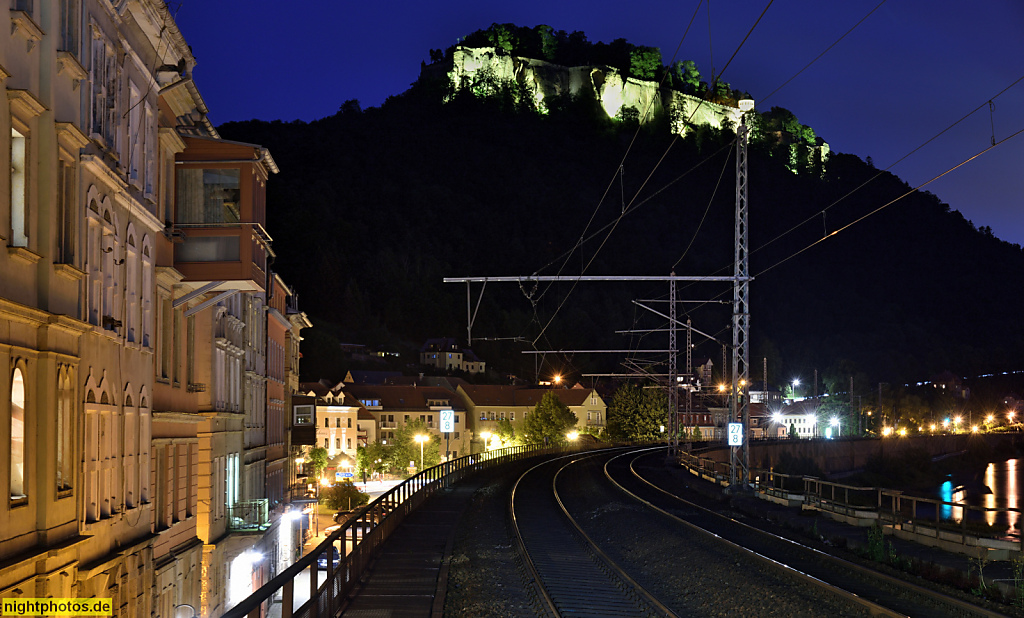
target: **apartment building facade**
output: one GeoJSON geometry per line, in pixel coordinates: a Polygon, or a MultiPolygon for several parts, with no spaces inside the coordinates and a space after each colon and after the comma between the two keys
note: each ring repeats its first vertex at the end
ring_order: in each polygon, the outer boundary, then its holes
{"type": "Polygon", "coordinates": [[[7,96],[0,98],[0,156],[9,171],[0,179],[0,351],[0,473],[9,491],[0,513],[0,597],[111,597],[116,616],[172,617],[192,607],[198,615],[217,616],[273,575],[278,561],[255,558],[283,553],[277,522],[287,497],[283,489],[289,472],[288,399],[297,386],[299,330],[310,325],[290,298],[291,290],[267,268],[272,251],[266,229],[265,183],[278,169],[266,148],[222,140],[207,117],[208,110],[191,77],[195,59],[163,1],[19,0],[0,15],[0,28],[12,35],[0,41],[0,81],[7,96]]]}

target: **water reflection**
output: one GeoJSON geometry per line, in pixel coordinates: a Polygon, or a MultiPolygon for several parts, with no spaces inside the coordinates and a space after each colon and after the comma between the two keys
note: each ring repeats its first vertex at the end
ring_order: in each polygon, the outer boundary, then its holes
{"type": "MultiPolygon", "coordinates": [[[[946,481],[940,486],[939,493],[942,501],[982,507],[990,510],[971,512],[968,518],[972,521],[983,521],[990,526],[1005,527],[1007,537],[1020,537],[1022,524],[1020,511],[1000,509],[1021,509],[1020,487],[1018,475],[1022,469],[1021,460],[1012,459],[1002,462],[989,463],[985,470],[980,484],[970,486],[970,491],[952,481],[946,481]]],[[[950,504],[942,504],[940,514],[943,520],[960,522],[964,515],[964,509],[950,504]]]]}
{"type": "MultiPolygon", "coordinates": [[[[940,488],[940,497],[943,502],[963,502],[966,493],[962,487],[957,488],[955,492],[952,481],[945,481],[940,488]]],[[[962,517],[963,508],[959,507],[955,507],[949,504],[943,504],[941,507],[941,519],[959,521],[962,517]]]]}

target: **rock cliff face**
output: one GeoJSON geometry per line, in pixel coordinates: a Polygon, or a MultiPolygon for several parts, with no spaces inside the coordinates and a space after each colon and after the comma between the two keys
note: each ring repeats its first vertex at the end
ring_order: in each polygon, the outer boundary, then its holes
{"type": "Polygon", "coordinates": [[[639,113],[641,122],[647,122],[660,110],[666,110],[672,131],[681,135],[685,133],[688,119],[690,125],[709,125],[716,128],[733,127],[739,123],[740,109],[703,101],[699,98],[668,89],[659,93],[657,83],[623,76],[615,68],[586,66],[566,67],[539,60],[499,53],[493,48],[470,48],[458,46],[452,51],[451,58],[440,63],[453,83],[458,87],[464,83],[471,84],[486,76],[498,82],[511,82],[527,88],[540,107],[548,97],[567,94],[576,95],[587,92],[598,101],[609,117],[617,117],[623,108],[633,108],[639,113]]]}
{"type": "MultiPolygon", "coordinates": [[[[583,66],[567,67],[536,59],[514,56],[494,48],[475,48],[456,46],[445,59],[424,67],[423,74],[434,78],[443,77],[457,88],[468,87],[484,92],[500,84],[512,83],[531,94],[539,109],[544,109],[546,99],[562,95],[590,95],[597,101],[610,118],[617,118],[625,109],[642,123],[650,122],[659,112],[666,112],[671,132],[683,136],[694,126],[708,126],[718,129],[733,128],[739,124],[741,112],[737,108],[710,102],[667,88],[659,90],[657,82],[625,77],[615,68],[604,66],[583,66]]],[[[772,131],[766,136],[789,149],[787,167],[796,173],[801,169],[801,157],[792,136],[781,131],[772,131]]],[[[817,144],[806,144],[804,158],[818,162],[817,170],[821,171],[830,152],[828,144],[818,139],[817,144]]]]}

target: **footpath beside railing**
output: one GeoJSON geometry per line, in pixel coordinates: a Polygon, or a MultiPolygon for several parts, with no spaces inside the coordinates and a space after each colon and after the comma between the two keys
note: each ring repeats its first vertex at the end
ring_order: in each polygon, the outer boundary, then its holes
{"type": "Polygon", "coordinates": [[[271,603],[281,602],[281,618],[332,618],[340,609],[342,600],[352,591],[385,542],[410,514],[429,497],[468,476],[486,469],[522,459],[577,451],[581,448],[575,445],[550,447],[538,444],[513,447],[465,456],[427,469],[403,482],[356,512],[312,551],[301,558],[251,595],[223,614],[225,618],[260,618],[269,608],[271,603]],[[294,580],[303,571],[309,571],[309,600],[293,611],[295,597],[294,580]],[[339,550],[340,560],[336,566],[331,558],[327,560],[326,581],[319,584],[317,560],[322,554],[333,555],[332,548],[339,550]]]}
{"type": "MultiPolygon", "coordinates": [[[[1024,554],[1024,538],[1019,533],[1010,536],[1004,526],[992,525],[996,521],[1024,522],[1021,509],[1014,507],[984,507],[909,495],[900,490],[877,487],[863,487],[828,481],[810,476],[782,474],[771,470],[750,470],[751,488],[759,498],[789,507],[818,511],[829,518],[856,526],[881,526],[886,534],[955,552],[976,556],[983,554],[990,559],[1003,560],[1024,554]]],[[[682,465],[695,475],[725,487],[729,487],[730,477],[729,464],[682,452],[679,458],[682,465]]]]}

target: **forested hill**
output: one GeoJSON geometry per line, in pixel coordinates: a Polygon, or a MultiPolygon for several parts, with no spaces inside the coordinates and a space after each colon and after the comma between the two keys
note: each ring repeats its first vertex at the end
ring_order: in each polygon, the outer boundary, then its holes
{"type": "MultiPolygon", "coordinates": [[[[299,294],[316,327],[304,333],[304,378],[337,377],[337,341],[412,351],[430,336],[466,337],[466,286],[442,283],[443,277],[547,274],[586,274],[668,275],[730,274],[733,256],[734,166],[730,131],[699,129],[678,140],[657,124],[644,126],[634,143],[635,123],[602,118],[593,100],[570,99],[542,114],[510,96],[479,97],[467,90],[454,95],[437,83],[419,83],[379,107],[361,110],[355,101],[345,102],[336,115],[312,122],[250,121],[219,126],[223,138],[262,144],[270,149],[282,170],[268,184],[268,227],[279,257],[273,266],[299,294]]],[[[767,140],[751,144],[749,191],[750,232],[752,373],[760,378],[761,359],[766,356],[773,385],[818,369],[825,378],[842,383],[853,373],[873,382],[923,381],[945,369],[960,375],[1024,369],[1024,253],[978,228],[929,193],[910,193],[907,184],[851,155],[833,153],[824,170],[787,171],[767,140]]],[[[666,297],[668,284],[564,284],[534,289],[490,283],[477,314],[474,337],[524,337],[526,342],[474,341],[473,348],[493,368],[533,377],[533,357],[520,354],[544,330],[538,349],[664,349],[665,334],[629,337],[613,331],[663,326],[630,301],[666,297]]],[[[695,327],[729,342],[730,305],[687,303],[695,327]]],[[[617,357],[576,354],[555,361],[577,372],[614,371],[617,357]]],[[[732,300],[728,285],[681,286],[679,298],[732,300]]],[[[722,346],[697,338],[695,353],[720,363],[722,346]]]]}

